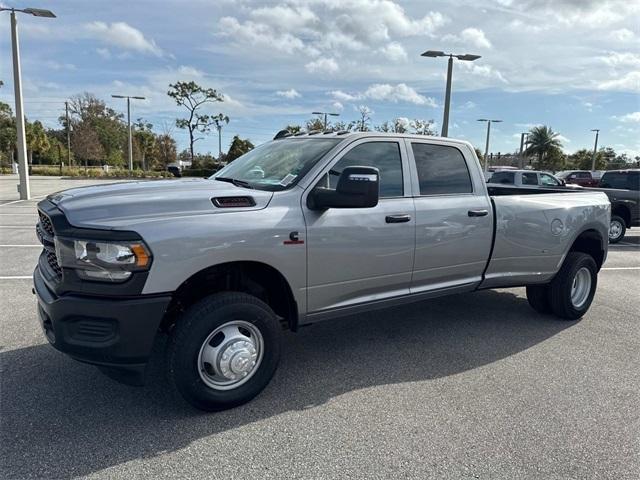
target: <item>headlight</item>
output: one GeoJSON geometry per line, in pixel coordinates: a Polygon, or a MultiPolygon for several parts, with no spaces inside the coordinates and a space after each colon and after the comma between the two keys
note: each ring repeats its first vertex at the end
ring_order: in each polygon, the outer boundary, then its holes
{"type": "Polygon", "coordinates": [[[129,278],[134,271],[143,271],[149,269],[151,262],[151,255],[147,247],[140,241],[127,242],[123,241],[109,242],[111,241],[83,240],[55,237],[56,254],[61,267],[75,269],[81,278],[92,280],[116,282],[121,282],[129,278]]]}

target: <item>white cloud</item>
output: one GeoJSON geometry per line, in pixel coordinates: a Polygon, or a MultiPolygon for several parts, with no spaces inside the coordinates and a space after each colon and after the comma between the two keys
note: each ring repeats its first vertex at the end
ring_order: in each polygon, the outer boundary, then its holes
{"type": "Polygon", "coordinates": [[[98,48],[97,47],[96,52],[101,58],[106,59],[111,59],[112,57],[110,50],[106,48],[98,48]]]}
{"type": "Polygon", "coordinates": [[[612,67],[624,67],[628,66],[633,67],[640,67],[640,54],[637,54],[629,52],[617,52],[613,51],[608,53],[608,55],[600,58],[601,61],[608,65],[612,67]]]}
{"type": "Polygon", "coordinates": [[[571,143],[571,140],[563,135],[559,134],[556,138],[562,142],[565,143],[571,143]]]}
{"type": "Polygon", "coordinates": [[[609,35],[610,38],[618,42],[630,42],[634,40],[635,36],[634,32],[626,28],[622,28],[612,31],[609,35]]]}
{"type": "Polygon", "coordinates": [[[461,68],[465,69],[474,75],[488,79],[497,80],[503,83],[509,83],[504,77],[501,72],[497,70],[490,65],[486,64],[481,64],[479,65],[474,62],[463,61],[458,63],[461,67],[461,68]]]}
{"type": "Polygon", "coordinates": [[[132,50],[143,53],[150,53],[160,57],[163,52],[155,43],[152,39],[146,39],[142,32],[124,22],[116,22],[109,24],[98,21],[85,24],[85,29],[90,35],[99,40],[110,45],[116,46],[126,50],[132,50]]]}
{"type": "Polygon", "coordinates": [[[600,82],[597,87],[601,90],[610,90],[634,92],[640,92],[640,71],[632,71],[623,76],[621,76],[611,80],[600,82]]]}
{"type": "Polygon", "coordinates": [[[362,98],[363,97],[359,94],[352,94],[345,92],[341,90],[336,90],[329,92],[329,95],[333,96],[336,100],[346,102],[358,100],[362,98]]]}
{"type": "Polygon", "coordinates": [[[332,107],[336,110],[341,111],[345,108],[344,107],[342,103],[338,101],[336,101],[332,103],[332,107]]]}
{"type": "Polygon", "coordinates": [[[306,70],[310,73],[327,73],[331,74],[338,71],[339,67],[335,59],[322,57],[316,60],[310,62],[305,65],[306,70]]]}
{"type": "Polygon", "coordinates": [[[228,37],[233,43],[245,43],[253,46],[257,46],[290,54],[304,50],[305,46],[302,40],[289,33],[279,33],[265,24],[248,21],[241,23],[234,17],[222,17],[218,23],[218,32],[221,36],[228,37]]]}
{"type": "Polygon", "coordinates": [[[397,62],[402,61],[406,61],[408,58],[407,52],[401,44],[396,42],[392,42],[384,46],[380,51],[387,59],[397,62]]]}
{"type": "Polygon", "coordinates": [[[640,111],[635,111],[637,112],[633,112],[620,116],[613,116],[612,119],[625,123],[639,123],[640,121],[640,111]]]}
{"type": "Polygon", "coordinates": [[[292,88],[287,90],[282,90],[276,91],[276,95],[279,96],[290,99],[294,99],[302,96],[301,95],[298,91],[292,88]]]}
{"type": "Polygon", "coordinates": [[[433,98],[423,96],[418,93],[412,88],[403,83],[396,84],[398,85],[384,84],[376,84],[372,85],[365,91],[364,96],[367,98],[374,100],[383,100],[390,101],[394,103],[401,102],[406,102],[418,105],[426,105],[434,108],[437,104],[433,98]]]}
{"type": "Polygon", "coordinates": [[[471,27],[465,29],[458,35],[449,34],[444,36],[442,40],[445,42],[452,42],[484,49],[488,49],[492,48],[492,44],[487,38],[484,32],[480,29],[471,27]]]}

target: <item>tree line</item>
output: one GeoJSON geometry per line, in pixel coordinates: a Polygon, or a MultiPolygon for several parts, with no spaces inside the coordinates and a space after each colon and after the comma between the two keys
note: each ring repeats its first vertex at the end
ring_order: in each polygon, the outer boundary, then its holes
{"type": "MultiPolygon", "coordinates": [[[[185,114],[172,125],[163,127],[162,132],[157,132],[152,124],[140,117],[132,123],[132,153],[134,169],[146,170],[166,170],[168,165],[181,161],[191,165],[195,169],[215,169],[254,148],[252,141],[235,135],[226,153],[222,151],[222,131],[229,123],[229,117],[223,113],[213,114],[205,113],[210,106],[224,102],[224,95],[215,89],[203,87],[194,82],[179,81],[170,85],[167,94],[185,114]],[[218,154],[196,152],[196,146],[205,135],[218,133],[218,154]],[[187,130],[189,141],[188,147],[179,152],[172,134],[174,128],[187,130]]],[[[33,165],[100,166],[107,165],[117,168],[126,168],[128,163],[128,133],[123,114],[106,105],[104,101],[89,93],[81,93],[68,100],[68,116],[62,112],[58,120],[59,128],[46,128],[39,120],[25,122],[28,164],[33,165]]],[[[361,104],[357,109],[356,119],[349,121],[330,121],[321,117],[312,117],[302,124],[290,124],[284,127],[294,134],[303,131],[371,131],[428,135],[437,135],[433,120],[397,118],[374,125],[372,121],[373,110],[361,104]]],[[[537,169],[556,171],[569,168],[590,170],[593,150],[582,149],[570,155],[563,152],[560,135],[548,126],[536,126],[529,131],[524,153],[526,163],[537,169]]],[[[7,166],[16,159],[16,124],[14,115],[8,104],[0,102],[0,165],[7,166]]],[[[631,158],[623,153],[618,155],[611,147],[603,147],[596,153],[596,169],[620,168],[640,163],[640,157],[631,158]]],[[[517,157],[519,151],[509,156],[517,157]]],[[[477,148],[478,157],[483,157],[477,148]]]]}

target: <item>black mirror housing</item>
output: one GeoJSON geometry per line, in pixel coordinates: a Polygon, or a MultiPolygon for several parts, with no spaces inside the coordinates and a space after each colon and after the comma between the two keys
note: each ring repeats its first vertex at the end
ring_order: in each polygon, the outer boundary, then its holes
{"type": "Polygon", "coordinates": [[[370,208],[374,207],[378,204],[379,196],[379,172],[377,168],[369,167],[352,166],[344,168],[339,178],[337,186],[335,190],[321,187],[317,187],[309,194],[307,203],[309,208],[313,210],[323,210],[329,208],[370,208]]]}

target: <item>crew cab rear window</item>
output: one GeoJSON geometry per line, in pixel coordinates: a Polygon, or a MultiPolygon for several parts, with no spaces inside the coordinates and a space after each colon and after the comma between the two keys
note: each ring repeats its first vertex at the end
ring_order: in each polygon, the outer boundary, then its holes
{"type": "Polygon", "coordinates": [[[421,195],[430,195],[464,193],[469,193],[473,191],[470,175],[464,158],[461,152],[456,147],[422,143],[412,143],[412,147],[417,170],[421,195]]]}
{"type": "Polygon", "coordinates": [[[337,185],[340,174],[345,167],[354,166],[363,166],[374,167],[378,169],[380,174],[379,183],[380,197],[399,197],[404,195],[402,163],[399,146],[398,142],[371,142],[358,145],[353,148],[344,155],[333,167],[329,174],[331,188],[335,189],[337,185]]]}
{"type": "Polygon", "coordinates": [[[538,185],[538,180],[537,173],[529,172],[525,172],[527,173],[522,173],[522,184],[525,185],[538,185]]]}
{"type": "Polygon", "coordinates": [[[513,185],[515,181],[515,172],[502,171],[501,172],[497,172],[492,175],[488,183],[509,184],[513,185]]]}

